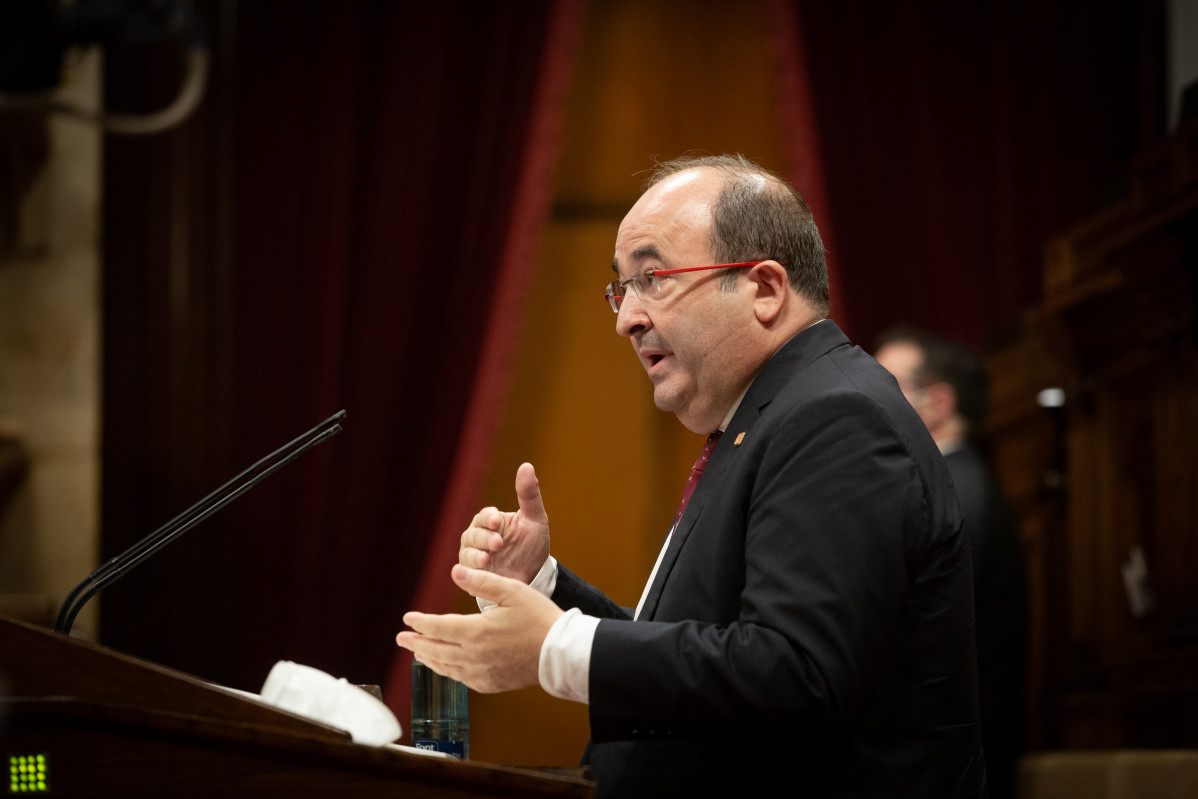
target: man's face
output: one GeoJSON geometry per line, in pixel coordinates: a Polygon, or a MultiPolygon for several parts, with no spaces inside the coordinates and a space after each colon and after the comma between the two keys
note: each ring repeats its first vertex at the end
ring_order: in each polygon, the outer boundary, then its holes
{"type": "Polygon", "coordinates": [[[904,394],[913,405],[912,395],[919,390],[915,383],[915,375],[922,362],[922,354],[919,348],[911,343],[903,341],[895,341],[882,346],[875,354],[875,359],[894,376],[904,394]]]}
{"type": "Polygon", "coordinates": [[[936,422],[928,398],[926,389],[918,384],[916,374],[922,364],[923,358],[922,350],[916,345],[910,342],[898,340],[882,346],[875,354],[875,359],[894,376],[903,394],[930,430],[936,422]]]}
{"type": "MultiPolygon", "coordinates": [[[[715,430],[752,375],[752,350],[745,345],[746,326],[752,322],[751,302],[741,288],[743,281],[738,277],[737,291],[720,291],[718,272],[711,271],[665,276],[659,296],[641,299],[630,286],[617,316],[616,333],[629,338],[653,385],[656,407],[674,413],[691,431],[705,433],[715,430]]],[[[721,186],[720,174],[706,168],[674,174],[646,192],[623,220],[617,236],[613,266],[621,280],[656,269],[682,268],[714,264],[710,248],[711,206],[721,186]]]]}

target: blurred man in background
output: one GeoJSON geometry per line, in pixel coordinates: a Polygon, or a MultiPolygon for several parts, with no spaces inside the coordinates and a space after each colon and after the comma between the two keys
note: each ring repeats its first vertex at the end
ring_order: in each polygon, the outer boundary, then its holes
{"type": "Polygon", "coordinates": [[[990,792],[993,799],[1007,799],[1013,795],[1015,768],[1024,743],[1024,685],[1027,614],[1023,555],[1014,517],[989,465],[978,437],[989,405],[989,379],[983,361],[961,344],[914,329],[896,329],[883,336],[875,352],[876,359],[895,376],[901,390],[924,422],[944,456],[961,503],[973,559],[981,721],[990,792]]]}

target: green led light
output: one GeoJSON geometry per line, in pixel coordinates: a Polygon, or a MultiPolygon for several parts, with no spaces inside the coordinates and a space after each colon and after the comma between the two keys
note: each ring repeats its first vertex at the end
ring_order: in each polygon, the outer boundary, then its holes
{"type": "Polygon", "coordinates": [[[50,788],[48,774],[48,756],[44,754],[12,755],[8,756],[9,770],[9,794],[48,793],[50,788]]]}

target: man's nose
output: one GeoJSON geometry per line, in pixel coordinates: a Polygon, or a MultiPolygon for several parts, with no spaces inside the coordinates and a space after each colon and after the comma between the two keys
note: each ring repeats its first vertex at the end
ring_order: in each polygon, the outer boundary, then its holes
{"type": "Polygon", "coordinates": [[[627,337],[651,327],[651,321],[646,312],[643,302],[634,289],[630,287],[622,301],[617,315],[616,332],[622,337],[627,337]]]}

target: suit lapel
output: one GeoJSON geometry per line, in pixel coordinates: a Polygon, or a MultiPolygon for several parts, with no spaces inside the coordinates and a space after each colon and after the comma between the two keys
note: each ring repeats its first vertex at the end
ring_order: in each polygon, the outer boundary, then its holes
{"type": "Polygon", "coordinates": [[[739,446],[736,439],[742,432],[748,437],[761,415],[784,385],[808,364],[837,346],[850,343],[832,320],[826,320],[800,333],[772,357],[757,375],[720,440],[674,531],[638,618],[646,620],[653,620],[671,572],[686,541],[702,514],[707,501],[737,457],[739,446]]]}

